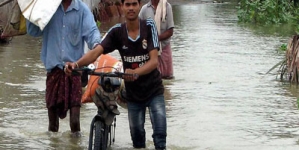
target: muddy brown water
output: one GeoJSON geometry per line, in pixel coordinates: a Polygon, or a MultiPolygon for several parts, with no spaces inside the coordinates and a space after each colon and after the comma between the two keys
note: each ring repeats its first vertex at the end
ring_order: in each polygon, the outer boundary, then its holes
{"type": "MultiPolygon", "coordinates": [[[[175,79],[165,82],[165,92],[167,109],[168,129],[167,145],[169,150],[274,150],[294,150],[299,149],[299,113],[296,102],[298,95],[297,87],[276,79],[275,71],[264,76],[267,71],[284,57],[284,53],[276,51],[280,45],[287,42],[291,32],[282,27],[274,28],[243,25],[237,23],[235,3],[213,4],[190,4],[174,6],[175,32],[172,41],[175,79]]],[[[83,104],[81,118],[82,138],[70,138],[69,122],[68,117],[60,122],[60,131],[54,134],[47,132],[48,121],[44,98],[45,88],[45,72],[39,57],[41,45],[41,40],[26,35],[13,38],[10,44],[0,45],[0,149],[13,149],[80,150],[87,149],[90,122],[96,111],[94,104],[83,104]]],[[[121,115],[117,117],[116,142],[112,145],[111,150],[132,149],[128,124],[126,109],[120,108],[121,115]]],[[[147,136],[147,149],[153,149],[154,147],[151,136],[152,132],[149,119],[147,114],[146,126],[147,136]]],[[[101,31],[105,32],[113,23],[102,23],[101,31]]]]}

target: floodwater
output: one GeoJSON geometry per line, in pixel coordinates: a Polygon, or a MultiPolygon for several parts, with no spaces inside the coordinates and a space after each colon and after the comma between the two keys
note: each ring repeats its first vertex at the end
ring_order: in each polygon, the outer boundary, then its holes
{"type": "MultiPolygon", "coordinates": [[[[167,145],[169,150],[288,150],[299,150],[299,111],[297,106],[298,88],[286,82],[282,82],[276,79],[276,69],[269,74],[265,74],[269,69],[283,59],[285,53],[277,51],[280,45],[286,43],[292,34],[286,27],[263,27],[243,25],[237,23],[235,3],[225,3],[221,4],[191,4],[173,6],[175,19],[175,31],[172,41],[175,79],[165,82],[165,90],[168,125],[167,145]]],[[[39,57],[41,45],[40,39],[24,36],[14,37],[10,44],[0,45],[0,149],[37,149],[80,150],[87,149],[90,122],[96,113],[96,109],[93,103],[83,105],[81,111],[81,127],[83,136],[79,138],[71,138],[68,117],[60,121],[60,129],[58,133],[47,133],[48,121],[44,98],[45,90],[45,72],[39,57]]],[[[132,149],[128,124],[126,109],[120,108],[121,114],[117,118],[116,141],[110,149],[115,150],[132,149]]],[[[147,149],[155,149],[151,137],[152,131],[149,118],[147,114],[146,126],[147,136],[147,149]]],[[[106,24],[102,24],[103,33],[110,26],[106,24]]]]}

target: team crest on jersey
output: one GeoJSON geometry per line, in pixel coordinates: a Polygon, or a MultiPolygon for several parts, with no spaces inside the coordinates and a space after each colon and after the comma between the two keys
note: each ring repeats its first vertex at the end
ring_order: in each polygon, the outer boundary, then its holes
{"type": "Polygon", "coordinates": [[[147,40],[144,39],[142,42],[142,45],[143,49],[147,49],[147,40]]]}

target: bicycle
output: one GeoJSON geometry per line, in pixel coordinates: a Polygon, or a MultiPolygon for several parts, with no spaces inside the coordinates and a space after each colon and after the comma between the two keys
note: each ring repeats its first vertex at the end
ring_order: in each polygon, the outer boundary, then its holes
{"type": "Polygon", "coordinates": [[[97,69],[104,69],[100,68],[95,69],[95,66],[92,64],[87,67],[77,68],[72,71],[72,75],[80,75],[84,74],[93,75],[99,76],[98,82],[99,86],[96,90],[95,94],[92,98],[94,102],[98,108],[97,114],[93,118],[90,127],[89,143],[88,150],[106,150],[111,144],[115,142],[115,138],[116,118],[115,116],[120,114],[119,110],[118,112],[116,101],[112,101],[118,96],[119,96],[125,99],[125,90],[120,90],[121,83],[121,79],[127,76],[133,76],[137,77],[136,75],[121,73],[123,72],[96,72],[97,69]]]}

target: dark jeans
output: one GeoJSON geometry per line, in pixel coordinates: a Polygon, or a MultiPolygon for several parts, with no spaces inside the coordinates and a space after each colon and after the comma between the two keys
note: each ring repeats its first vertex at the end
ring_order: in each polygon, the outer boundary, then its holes
{"type": "Polygon", "coordinates": [[[140,103],[128,102],[128,113],[130,129],[131,137],[133,142],[133,146],[136,148],[145,148],[145,139],[146,135],[144,127],[145,119],[146,107],[148,107],[151,121],[153,130],[153,135],[152,135],[154,142],[156,148],[165,148],[166,146],[167,127],[165,106],[164,95],[159,95],[157,96],[152,98],[152,99],[145,103],[140,103]]]}

